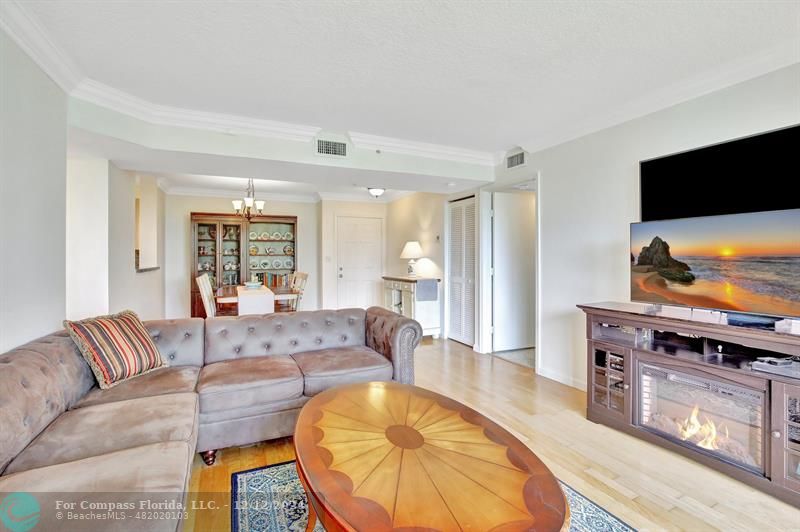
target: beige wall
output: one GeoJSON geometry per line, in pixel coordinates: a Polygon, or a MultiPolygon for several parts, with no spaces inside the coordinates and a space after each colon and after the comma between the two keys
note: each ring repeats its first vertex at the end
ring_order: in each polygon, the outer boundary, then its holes
{"type": "Polygon", "coordinates": [[[0,352],[59,329],[65,316],[66,301],[65,256],[66,135],[67,107],[66,94],[5,34],[0,30],[0,352]]]}
{"type": "MultiPolygon", "coordinates": [[[[190,213],[195,212],[220,213],[232,213],[231,200],[227,198],[195,196],[166,195],[166,253],[164,262],[166,291],[165,296],[165,313],[168,318],[188,317],[190,313],[190,292],[193,281],[191,230],[190,213]]],[[[319,308],[319,209],[316,203],[273,201],[265,197],[266,203],[265,213],[275,215],[289,215],[298,217],[298,225],[296,249],[296,263],[298,270],[310,273],[304,296],[299,307],[303,310],[311,310],[319,308]]]]}
{"type": "Polygon", "coordinates": [[[337,267],[338,261],[336,239],[336,217],[343,216],[377,218],[382,220],[383,228],[384,254],[385,258],[387,228],[386,224],[387,204],[369,201],[361,202],[352,202],[329,200],[322,200],[319,205],[320,227],[320,261],[321,283],[321,296],[322,308],[338,308],[337,277],[337,267]]]}
{"type": "MultiPolygon", "coordinates": [[[[108,244],[109,252],[109,311],[113,313],[128,309],[135,311],[144,320],[164,318],[165,273],[164,268],[146,272],[137,272],[135,268],[135,206],[137,177],[134,173],[119,169],[114,164],[109,164],[108,202],[109,222],[108,244]]],[[[164,193],[159,189],[157,193],[158,223],[158,234],[163,235],[165,230],[164,203],[164,193]]],[[[165,248],[163,244],[158,246],[159,264],[163,264],[165,248]]],[[[164,242],[163,236],[158,241],[164,242]]]]}
{"type": "Polygon", "coordinates": [[[146,269],[163,265],[158,261],[164,255],[159,253],[163,238],[163,232],[159,226],[159,222],[163,217],[163,209],[158,205],[163,192],[159,190],[156,180],[153,176],[138,175],[135,190],[138,199],[139,211],[135,218],[138,223],[135,229],[135,245],[139,250],[139,269],[146,269]]]}
{"type": "Polygon", "coordinates": [[[416,271],[419,276],[442,278],[444,266],[444,215],[447,196],[443,194],[429,193],[415,193],[387,204],[387,219],[386,272],[390,274],[406,274],[408,261],[399,257],[405,243],[411,240],[418,240],[426,257],[416,262],[416,271]]]}
{"type": "Polygon", "coordinates": [[[66,241],[66,318],[72,320],[107,314],[109,309],[109,163],[106,159],[69,159],[67,163],[66,241]]]}

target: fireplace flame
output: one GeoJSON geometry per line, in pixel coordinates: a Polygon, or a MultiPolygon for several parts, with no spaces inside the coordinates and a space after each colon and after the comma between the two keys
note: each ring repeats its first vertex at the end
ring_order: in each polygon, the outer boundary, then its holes
{"type": "MultiPolygon", "coordinates": [[[[713,421],[706,417],[702,424],[699,419],[699,406],[695,405],[689,417],[681,422],[677,422],[678,433],[683,440],[693,440],[697,446],[710,450],[717,450],[719,441],[717,434],[717,427],[713,421]]],[[[727,435],[727,427],[721,427],[727,435]]]]}

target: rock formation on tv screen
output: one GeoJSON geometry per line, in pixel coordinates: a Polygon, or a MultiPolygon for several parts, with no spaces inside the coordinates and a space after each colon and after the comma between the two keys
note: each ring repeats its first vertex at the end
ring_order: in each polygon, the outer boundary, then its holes
{"type": "Polygon", "coordinates": [[[686,283],[692,283],[695,279],[694,274],[690,273],[691,267],[687,264],[671,257],[669,244],[656,235],[649,245],[642,248],[637,261],[637,265],[642,266],[651,266],[663,277],[669,280],[686,283]]]}

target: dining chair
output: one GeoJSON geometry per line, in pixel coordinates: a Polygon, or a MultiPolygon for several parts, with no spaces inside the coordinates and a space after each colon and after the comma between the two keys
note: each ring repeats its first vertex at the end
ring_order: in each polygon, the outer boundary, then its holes
{"type": "Polygon", "coordinates": [[[207,317],[211,318],[216,316],[216,303],[213,289],[208,274],[204,274],[196,278],[196,279],[207,317]]]}
{"type": "Polygon", "coordinates": [[[279,305],[276,302],[276,312],[295,312],[303,295],[308,278],[308,273],[302,272],[295,272],[289,275],[289,288],[298,293],[296,297],[285,301],[281,301],[279,305]]]}

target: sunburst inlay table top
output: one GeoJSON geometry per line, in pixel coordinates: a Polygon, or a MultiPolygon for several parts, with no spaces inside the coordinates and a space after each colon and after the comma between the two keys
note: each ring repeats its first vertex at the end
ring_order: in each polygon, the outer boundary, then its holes
{"type": "Polygon", "coordinates": [[[555,531],[568,527],[569,510],[559,484],[542,461],[514,436],[487,418],[462,404],[433,392],[409,385],[375,382],[335,388],[317,395],[305,405],[299,416],[294,440],[298,473],[309,497],[310,507],[329,532],[335,530],[388,530],[406,528],[433,530],[520,530],[555,531]]]}

